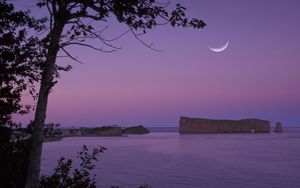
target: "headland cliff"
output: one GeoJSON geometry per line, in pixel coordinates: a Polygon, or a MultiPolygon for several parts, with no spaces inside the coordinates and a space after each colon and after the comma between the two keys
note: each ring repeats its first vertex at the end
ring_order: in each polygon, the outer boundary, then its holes
{"type": "Polygon", "coordinates": [[[180,117],[179,126],[179,133],[183,134],[198,133],[269,133],[270,131],[270,122],[266,120],[254,119],[229,120],[224,120],[208,119],[198,118],[180,117]]]}

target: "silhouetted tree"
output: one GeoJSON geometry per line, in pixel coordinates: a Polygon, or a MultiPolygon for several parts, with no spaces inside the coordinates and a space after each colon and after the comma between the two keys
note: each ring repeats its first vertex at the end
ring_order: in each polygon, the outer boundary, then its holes
{"type": "Polygon", "coordinates": [[[14,11],[14,8],[12,4],[6,3],[6,1],[0,0],[0,75],[0,125],[15,125],[11,118],[13,114],[24,114],[28,112],[30,108],[30,106],[21,103],[21,96],[22,92],[26,91],[33,96],[35,95],[35,90],[34,83],[40,79],[40,66],[43,61],[45,61],[44,55],[45,53],[44,48],[41,48],[42,42],[36,37],[27,35],[29,32],[36,31],[41,31],[43,28],[43,24],[44,20],[37,20],[29,16],[28,12],[20,11],[14,11]]]}
{"type": "Polygon", "coordinates": [[[35,37],[33,32],[39,32],[44,28],[43,24],[46,20],[42,19],[36,19],[30,16],[29,12],[19,11],[15,11],[13,5],[3,0],[0,0],[0,187],[25,187],[26,174],[29,161],[30,145],[30,140],[15,137],[12,140],[12,128],[20,125],[12,120],[12,115],[17,114],[22,115],[28,113],[32,106],[20,103],[22,94],[26,94],[35,97],[36,94],[34,85],[40,78],[41,70],[41,66],[45,60],[45,48],[42,48],[44,42],[35,37]]]}
{"type": "MultiPolygon", "coordinates": [[[[49,12],[49,25],[47,39],[48,42],[46,46],[47,49],[46,60],[43,70],[42,77],[34,119],[34,126],[29,167],[27,175],[26,188],[34,188],[38,187],[43,137],[42,135],[44,122],[46,117],[46,113],[49,93],[57,81],[54,80],[56,69],[57,71],[56,60],[59,51],[63,52],[69,57],[76,61],[80,61],[67,51],[66,47],[72,45],[77,45],[90,48],[98,51],[107,52],[112,52],[118,50],[119,48],[110,43],[128,33],[132,33],[135,38],[147,47],[155,50],[152,46],[147,44],[140,39],[139,36],[159,25],[167,25],[185,27],[202,28],[206,25],[202,20],[196,19],[188,19],[185,15],[185,8],[178,3],[173,11],[168,10],[168,3],[161,3],[154,0],[62,0],[39,0],[37,5],[41,7],[46,7],[49,12]],[[114,18],[119,22],[128,26],[128,31],[113,39],[107,39],[103,37],[103,31],[107,28],[105,27],[101,30],[97,30],[96,24],[103,23],[114,18]],[[87,42],[91,39],[99,41],[102,47],[94,46],[87,42]]],[[[65,67],[65,70],[69,70],[71,67],[65,67]]]]}

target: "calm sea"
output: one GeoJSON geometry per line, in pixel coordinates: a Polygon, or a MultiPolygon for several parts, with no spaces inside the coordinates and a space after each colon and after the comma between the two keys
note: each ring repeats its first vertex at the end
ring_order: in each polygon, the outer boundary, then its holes
{"type": "Polygon", "coordinates": [[[60,156],[71,158],[77,161],[76,154],[84,143],[91,148],[101,145],[109,148],[105,153],[101,154],[96,164],[96,169],[92,172],[96,173],[97,187],[109,188],[112,184],[121,188],[132,188],[137,187],[142,184],[147,183],[153,188],[196,188],[200,187],[207,188],[288,188],[300,188],[300,128],[286,128],[284,133],[280,134],[273,133],[267,134],[210,134],[182,135],[178,134],[176,128],[150,128],[152,133],[145,135],[131,135],[127,137],[80,137],[66,138],[61,141],[44,143],[43,149],[42,172],[47,174],[56,166],[57,160],[60,156]]]}

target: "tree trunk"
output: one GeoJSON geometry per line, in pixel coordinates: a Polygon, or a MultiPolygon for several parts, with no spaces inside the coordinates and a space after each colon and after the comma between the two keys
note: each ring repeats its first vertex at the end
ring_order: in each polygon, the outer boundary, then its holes
{"type": "Polygon", "coordinates": [[[55,64],[58,50],[59,50],[59,41],[65,24],[62,20],[55,21],[54,27],[50,35],[51,36],[50,43],[48,47],[48,53],[46,58],[45,66],[43,72],[36,109],[35,113],[34,122],[33,132],[31,142],[31,149],[28,169],[27,173],[26,182],[25,188],[39,188],[39,180],[41,159],[43,138],[43,127],[45,122],[48,99],[48,96],[52,87],[56,84],[53,81],[55,68],[55,64]]]}

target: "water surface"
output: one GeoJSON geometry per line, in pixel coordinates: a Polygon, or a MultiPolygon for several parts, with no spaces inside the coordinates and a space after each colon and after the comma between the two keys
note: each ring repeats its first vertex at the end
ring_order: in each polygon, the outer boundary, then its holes
{"type": "Polygon", "coordinates": [[[113,185],[117,185],[123,188],[136,187],[147,182],[151,187],[156,188],[172,187],[174,188],[219,187],[238,188],[243,187],[280,188],[284,187],[295,188],[300,188],[300,129],[294,128],[288,130],[281,134],[272,133],[268,134],[207,134],[181,135],[176,132],[156,132],[145,135],[131,135],[127,137],[81,137],[65,138],[61,141],[44,143],[43,150],[42,173],[49,173],[54,167],[58,158],[62,156],[69,158],[76,159],[76,152],[80,150],[81,146],[85,144],[91,148],[100,145],[107,147],[109,149],[100,156],[94,171],[97,181],[97,186],[101,188],[113,185]]]}

